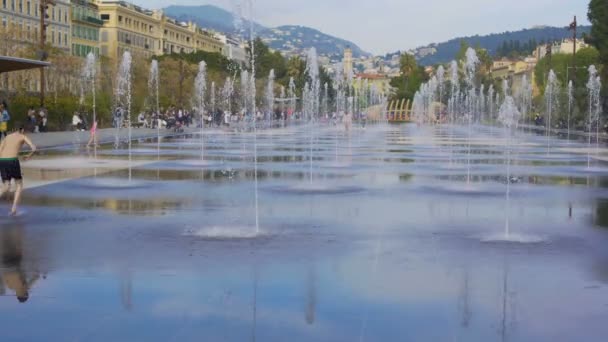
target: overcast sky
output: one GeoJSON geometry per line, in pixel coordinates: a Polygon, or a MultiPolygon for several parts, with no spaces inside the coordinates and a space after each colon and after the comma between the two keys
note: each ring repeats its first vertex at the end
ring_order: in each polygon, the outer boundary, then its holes
{"type": "MultiPolygon", "coordinates": [[[[588,24],[586,17],[588,0],[369,0],[365,1],[353,0],[254,0],[254,19],[265,26],[294,25],[303,25],[312,27],[332,35],[352,41],[365,50],[377,54],[412,48],[461,36],[517,30],[538,25],[565,26],[571,22],[573,16],[577,15],[580,23],[588,24]]],[[[133,0],[138,4],[150,9],[168,6],[168,4],[185,5],[214,4],[229,10],[234,8],[233,3],[244,0],[133,0]]]]}

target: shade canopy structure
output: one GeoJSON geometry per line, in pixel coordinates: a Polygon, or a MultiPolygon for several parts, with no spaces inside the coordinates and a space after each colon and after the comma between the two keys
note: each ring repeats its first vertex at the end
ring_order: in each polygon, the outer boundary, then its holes
{"type": "Polygon", "coordinates": [[[19,58],[14,57],[0,56],[0,74],[3,73],[29,69],[42,68],[50,66],[49,62],[38,61],[34,60],[19,58]]]}

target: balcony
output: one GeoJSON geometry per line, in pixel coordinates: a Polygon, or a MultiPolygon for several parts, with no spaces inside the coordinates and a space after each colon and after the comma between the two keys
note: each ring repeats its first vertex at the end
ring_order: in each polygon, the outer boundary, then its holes
{"type": "Polygon", "coordinates": [[[89,16],[74,16],[73,19],[75,21],[91,25],[99,26],[103,26],[104,22],[104,21],[98,18],[89,16]]]}
{"type": "Polygon", "coordinates": [[[93,17],[87,16],[85,19],[86,22],[97,25],[102,26],[104,22],[100,19],[93,17]]]}

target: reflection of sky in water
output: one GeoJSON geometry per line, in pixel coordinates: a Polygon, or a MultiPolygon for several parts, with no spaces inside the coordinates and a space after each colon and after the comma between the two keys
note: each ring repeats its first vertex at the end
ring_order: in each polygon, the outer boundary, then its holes
{"type": "MultiPolygon", "coordinates": [[[[210,135],[205,170],[201,170],[197,157],[197,138],[164,140],[158,155],[153,153],[155,141],[144,141],[134,151],[137,161],[130,173],[124,169],[124,151],[107,150],[101,155],[114,157],[114,167],[91,174],[90,165],[79,171],[76,165],[91,159],[70,155],[70,173],[25,193],[23,216],[16,221],[0,218],[1,249],[16,247],[22,255],[19,265],[2,263],[2,275],[17,268],[30,278],[39,275],[25,304],[18,303],[11,288],[3,285],[0,306],[4,340],[164,341],[170,340],[201,341],[285,340],[306,341],[594,341],[606,336],[608,267],[607,232],[598,227],[606,227],[606,178],[583,170],[582,146],[556,147],[554,153],[546,156],[545,140],[530,135],[514,157],[510,221],[512,232],[543,238],[540,243],[481,242],[484,237],[502,232],[505,218],[503,148],[499,137],[480,127],[473,143],[472,184],[466,185],[466,131],[456,130],[457,144],[449,144],[446,129],[394,126],[355,131],[350,139],[338,133],[337,150],[334,130],[320,129],[314,141],[313,186],[309,186],[310,171],[307,129],[292,129],[288,134],[260,136],[260,216],[263,234],[252,238],[253,208],[252,135],[210,135]],[[16,240],[7,227],[20,234],[16,240]]],[[[41,162],[25,173],[34,181],[61,162],[41,162]]]]}

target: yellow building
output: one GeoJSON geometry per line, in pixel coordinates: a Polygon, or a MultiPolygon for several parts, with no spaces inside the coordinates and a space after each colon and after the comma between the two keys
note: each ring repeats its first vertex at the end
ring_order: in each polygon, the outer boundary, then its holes
{"type": "Polygon", "coordinates": [[[98,0],[99,11],[103,26],[101,30],[101,54],[117,60],[126,51],[148,58],[158,55],[177,53],[191,53],[199,50],[222,53],[224,44],[210,33],[198,28],[195,24],[180,22],[166,16],[159,10],[148,10],[123,1],[105,0],[98,0]]]}
{"type": "MultiPolygon", "coordinates": [[[[17,44],[22,46],[29,45],[38,46],[40,39],[40,18],[41,14],[40,1],[30,0],[3,0],[0,4],[0,35],[4,38],[8,38],[17,44]]],[[[47,11],[48,17],[47,22],[49,25],[47,28],[47,43],[54,47],[69,53],[71,48],[71,32],[70,3],[67,1],[56,0],[54,6],[49,6],[47,11]]],[[[11,54],[8,50],[6,54],[11,54]]]]}
{"type": "Polygon", "coordinates": [[[95,55],[99,55],[99,33],[103,23],[100,18],[98,7],[93,0],[72,0],[72,10],[71,14],[72,22],[72,55],[80,57],[85,57],[92,51],[95,55]]]}
{"type": "Polygon", "coordinates": [[[100,31],[100,47],[101,55],[117,60],[120,58],[125,51],[148,58],[154,55],[162,54],[162,49],[160,36],[162,35],[160,27],[161,16],[160,12],[145,10],[137,6],[121,1],[101,0],[97,2],[99,9],[100,17],[103,22],[103,26],[100,31]]]}
{"type": "Polygon", "coordinates": [[[385,94],[389,94],[391,91],[391,87],[390,85],[391,79],[389,76],[382,74],[356,74],[357,81],[353,84],[356,90],[360,90],[366,82],[370,89],[375,88],[378,93],[385,94]]]}

